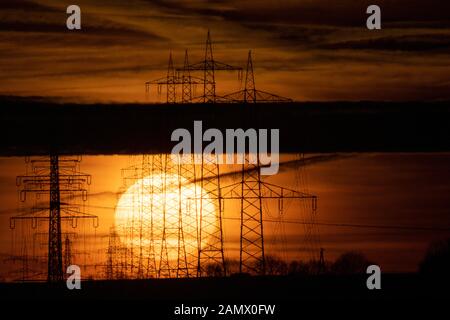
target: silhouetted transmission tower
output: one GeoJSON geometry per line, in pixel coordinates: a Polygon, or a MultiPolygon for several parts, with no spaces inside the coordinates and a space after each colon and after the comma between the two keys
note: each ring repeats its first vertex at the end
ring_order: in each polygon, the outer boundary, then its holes
{"type": "Polygon", "coordinates": [[[26,201],[27,194],[34,194],[38,198],[47,195],[49,198],[48,207],[40,203],[29,212],[12,217],[10,223],[11,228],[14,228],[16,220],[31,220],[33,226],[37,226],[38,220],[43,220],[48,221],[48,259],[47,282],[53,282],[62,281],[64,277],[63,264],[63,256],[61,222],[63,220],[69,220],[74,226],[77,219],[93,219],[95,225],[97,222],[97,216],[81,212],[78,207],[61,201],[61,195],[65,195],[69,200],[77,196],[81,196],[84,202],[87,200],[87,192],[86,185],[90,184],[91,179],[90,175],[85,174],[78,172],[79,166],[80,158],[61,158],[57,155],[52,155],[48,158],[43,158],[27,160],[31,165],[31,171],[25,175],[18,176],[16,182],[17,186],[21,187],[20,194],[20,201],[26,201]]]}
{"type": "Polygon", "coordinates": [[[244,89],[240,91],[228,94],[222,97],[221,102],[251,103],[277,103],[292,102],[292,99],[283,97],[270,93],[256,89],[255,81],[252,58],[251,51],[249,51],[248,56],[246,72],[245,79],[244,89]]]}
{"type": "Polygon", "coordinates": [[[158,95],[161,95],[163,86],[167,87],[166,88],[166,103],[177,103],[177,86],[182,86],[181,95],[181,103],[188,103],[192,102],[192,91],[196,85],[204,83],[203,79],[198,78],[190,75],[189,65],[188,52],[186,49],[185,54],[185,63],[183,69],[177,69],[176,73],[173,62],[172,53],[170,53],[169,58],[167,73],[166,77],[154,80],[148,81],[145,83],[146,93],[146,97],[148,98],[150,91],[150,86],[156,85],[157,89],[158,95]],[[179,74],[180,70],[182,71],[181,77],[179,74]]]}
{"type": "Polygon", "coordinates": [[[205,56],[203,61],[186,66],[182,69],[177,69],[177,71],[189,70],[190,71],[202,71],[204,76],[203,81],[203,95],[195,98],[202,102],[207,103],[215,103],[217,98],[216,94],[216,90],[215,71],[238,71],[239,77],[240,77],[242,71],[242,67],[237,67],[224,63],[214,60],[212,47],[212,43],[210,35],[210,31],[208,29],[205,51],[205,56]]]}

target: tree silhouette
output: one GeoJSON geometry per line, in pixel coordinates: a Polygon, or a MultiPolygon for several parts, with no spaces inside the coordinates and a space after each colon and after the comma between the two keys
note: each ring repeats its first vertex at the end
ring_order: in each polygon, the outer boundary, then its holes
{"type": "Polygon", "coordinates": [[[351,251],[342,254],[331,266],[331,270],[333,273],[341,275],[360,274],[366,273],[367,266],[374,264],[368,260],[365,255],[359,252],[351,251]]]}
{"type": "Polygon", "coordinates": [[[421,262],[419,266],[419,272],[424,275],[428,276],[437,277],[441,277],[450,278],[448,274],[450,269],[450,238],[446,240],[435,241],[431,243],[426,253],[424,258],[421,262]]]}
{"type": "Polygon", "coordinates": [[[269,275],[286,275],[288,272],[288,266],[286,262],[276,256],[266,255],[265,260],[265,264],[266,274],[269,275]]]}

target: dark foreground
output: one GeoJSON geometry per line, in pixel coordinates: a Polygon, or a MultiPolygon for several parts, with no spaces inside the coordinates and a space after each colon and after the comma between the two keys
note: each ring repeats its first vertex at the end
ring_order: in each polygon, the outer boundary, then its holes
{"type": "Polygon", "coordinates": [[[70,290],[66,288],[66,284],[54,285],[34,282],[24,283],[0,283],[0,292],[3,299],[35,299],[39,300],[53,299],[102,300],[106,299],[164,301],[181,301],[192,302],[196,301],[213,302],[235,300],[247,301],[258,300],[272,301],[339,300],[381,300],[440,299],[450,299],[450,292],[446,287],[448,281],[427,279],[415,274],[383,274],[382,279],[382,290],[368,290],[366,284],[366,276],[321,276],[299,277],[288,276],[272,277],[240,277],[218,278],[129,280],[101,281],[83,281],[81,290],[70,290]]]}
{"type": "Polygon", "coordinates": [[[41,313],[45,316],[56,317],[64,312],[77,317],[123,317],[130,319],[144,314],[144,319],[300,319],[311,313],[317,313],[316,318],[337,317],[364,319],[368,316],[390,314],[395,310],[404,314],[412,314],[418,308],[427,312],[445,309],[450,298],[446,282],[426,279],[414,274],[384,274],[382,278],[382,290],[368,290],[366,286],[366,276],[340,276],[294,277],[245,277],[125,281],[84,281],[80,290],[69,290],[64,286],[50,286],[44,283],[16,283],[0,284],[0,291],[3,304],[12,308],[18,313],[33,317],[41,313]],[[208,315],[178,315],[175,311],[179,308],[208,307],[208,315]],[[237,314],[232,312],[245,312],[246,308],[256,310],[261,306],[274,306],[275,310],[273,314],[237,314]],[[232,313],[222,313],[228,309],[232,313]],[[427,308],[431,303],[432,309],[427,308]]]}
{"type": "Polygon", "coordinates": [[[59,104],[40,100],[34,101],[24,99],[0,97],[0,155],[35,155],[53,152],[64,154],[125,154],[170,152],[174,144],[171,140],[171,133],[178,128],[186,128],[192,133],[195,119],[203,121],[203,131],[209,128],[218,128],[224,133],[225,129],[250,128],[280,129],[280,152],[402,152],[450,151],[450,102],[405,102],[401,103],[371,102],[292,103],[276,104],[222,104],[208,105],[204,104],[176,105],[159,104],[149,105],[137,104],[119,105],[59,104]]]}

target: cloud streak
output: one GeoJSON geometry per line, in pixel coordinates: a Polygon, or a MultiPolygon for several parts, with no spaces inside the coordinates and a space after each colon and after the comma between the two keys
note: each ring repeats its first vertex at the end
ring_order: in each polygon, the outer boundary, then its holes
{"type": "MultiPolygon", "coordinates": [[[[0,94],[41,96],[58,94],[66,98],[75,96],[87,101],[144,101],[143,82],[153,78],[159,78],[165,74],[168,52],[172,50],[177,64],[181,64],[184,48],[190,48],[191,63],[202,58],[206,29],[212,29],[215,58],[231,64],[245,65],[246,50],[253,48],[257,87],[299,100],[353,100],[380,99],[395,100],[450,99],[449,84],[450,46],[450,2],[431,0],[425,3],[418,0],[378,1],[382,8],[383,30],[372,33],[365,28],[365,9],[370,2],[345,0],[333,3],[323,0],[244,1],[230,0],[203,1],[199,0],[185,0],[157,1],[129,0],[126,5],[118,0],[101,3],[87,0],[82,2],[82,31],[70,32],[65,27],[65,5],[55,1],[18,1],[9,0],[1,2],[2,16],[0,23],[0,94]],[[374,86],[383,93],[373,92],[374,86]]],[[[228,92],[237,90],[228,82],[217,91],[228,92]]]]}

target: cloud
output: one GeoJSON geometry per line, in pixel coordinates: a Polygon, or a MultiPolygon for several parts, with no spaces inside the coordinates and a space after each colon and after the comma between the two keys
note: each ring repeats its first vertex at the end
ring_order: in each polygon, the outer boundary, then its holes
{"type": "Polygon", "coordinates": [[[330,50],[341,49],[366,50],[398,51],[441,51],[449,53],[450,45],[450,34],[421,34],[419,35],[390,36],[370,39],[365,39],[332,43],[322,45],[318,48],[330,50]]]}
{"type": "MultiPolygon", "coordinates": [[[[106,97],[115,101],[144,101],[143,81],[165,76],[169,49],[173,51],[176,65],[182,63],[182,54],[185,48],[189,48],[191,62],[195,62],[203,57],[206,29],[212,29],[215,59],[234,65],[245,65],[247,49],[253,49],[256,80],[259,88],[296,99],[319,100],[339,99],[356,100],[376,98],[379,94],[372,92],[374,82],[383,92],[383,97],[396,100],[406,97],[439,98],[450,97],[446,92],[450,77],[437,67],[448,65],[450,22],[448,15],[450,5],[448,1],[430,0],[426,2],[417,0],[377,1],[382,8],[383,31],[371,32],[365,28],[366,8],[370,1],[362,0],[344,0],[332,3],[324,0],[250,0],[246,1],[230,0],[130,0],[125,3],[119,0],[101,1],[80,1],[82,12],[82,31],[70,32],[65,27],[65,3],[50,0],[22,1],[1,1],[2,17],[0,21],[0,94],[43,96],[48,95],[77,96],[81,99],[98,101],[106,97]]],[[[230,92],[237,89],[226,83],[219,91],[230,92]]]]}

